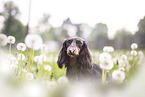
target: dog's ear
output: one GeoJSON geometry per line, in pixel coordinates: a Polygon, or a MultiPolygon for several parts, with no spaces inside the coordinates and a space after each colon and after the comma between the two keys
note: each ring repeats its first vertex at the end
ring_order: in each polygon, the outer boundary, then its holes
{"type": "Polygon", "coordinates": [[[65,40],[62,45],[61,48],[58,58],[58,61],[57,61],[59,68],[62,68],[63,66],[64,65],[62,64],[67,65],[67,63],[69,60],[67,53],[66,40],[65,40]]]}
{"type": "Polygon", "coordinates": [[[84,41],[83,40],[83,45],[81,51],[80,52],[79,59],[79,63],[80,61],[82,65],[83,63],[84,67],[86,66],[92,68],[92,55],[88,46],[86,42],[84,41]]]}

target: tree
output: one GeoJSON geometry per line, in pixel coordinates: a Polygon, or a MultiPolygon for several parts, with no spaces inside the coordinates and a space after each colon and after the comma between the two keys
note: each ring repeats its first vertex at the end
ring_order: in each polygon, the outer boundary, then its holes
{"type": "Polygon", "coordinates": [[[99,37],[103,37],[108,38],[108,33],[107,35],[108,29],[107,25],[102,23],[98,23],[98,25],[97,23],[92,31],[91,36],[94,40],[95,39],[99,37]]]}
{"type": "Polygon", "coordinates": [[[103,49],[104,46],[108,44],[108,36],[107,31],[108,33],[108,28],[106,24],[100,23],[98,23],[98,25],[97,23],[92,31],[91,36],[92,40],[91,45],[92,43],[93,48],[98,49],[103,49]]]}
{"type": "Polygon", "coordinates": [[[134,40],[139,46],[140,49],[144,49],[145,47],[145,15],[144,18],[139,21],[138,26],[138,30],[135,35],[134,40]]]}
{"type": "Polygon", "coordinates": [[[133,36],[132,33],[128,31],[124,28],[122,29],[121,29],[116,32],[114,40],[115,44],[115,49],[130,49],[130,44],[131,46],[133,36]]]}
{"type": "Polygon", "coordinates": [[[4,26],[2,30],[2,33],[6,34],[8,36],[12,35],[13,36],[16,38],[17,42],[23,42],[26,35],[25,26],[17,19],[20,13],[20,12],[17,6],[11,1],[7,2],[4,4],[4,12],[3,10],[2,14],[5,20],[4,21],[4,26]]]}

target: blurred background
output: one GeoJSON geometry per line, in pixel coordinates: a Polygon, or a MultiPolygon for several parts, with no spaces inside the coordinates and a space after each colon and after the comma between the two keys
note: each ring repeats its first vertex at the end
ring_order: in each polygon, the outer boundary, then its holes
{"type": "Polygon", "coordinates": [[[109,45],[113,46],[116,50],[125,49],[130,49],[130,45],[134,42],[138,44],[140,50],[145,48],[145,11],[144,0],[118,0],[120,1],[112,0],[46,0],[7,0],[0,0],[0,33],[6,34],[7,36],[11,35],[15,37],[17,43],[24,42],[25,36],[29,33],[36,33],[41,35],[43,39],[44,43],[48,45],[51,51],[55,51],[59,49],[64,39],[71,37],[81,37],[87,41],[92,49],[98,50],[102,50],[104,46],[109,45]]]}

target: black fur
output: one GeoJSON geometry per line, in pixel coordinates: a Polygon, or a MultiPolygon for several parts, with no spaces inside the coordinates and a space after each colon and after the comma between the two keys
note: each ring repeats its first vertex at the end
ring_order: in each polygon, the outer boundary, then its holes
{"type": "Polygon", "coordinates": [[[90,52],[89,48],[86,42],[80,38],[79,39],[84,42],[83,43],[80,47],[79,45],[80,51],[78,56],[76,56],[76,63],[74,65],[70,65],[70,57],[67,53],[67,49],[69,45],[67,44],[67,40],[64,41],[61,48],[59,55],[58,60],[57,62],[59,67],[62,68],[64,64],[67,69],[66,74],[67,78],[71,81],[76,82],[84,80],[96,80],[101,79],[102,71],[100,67],[96,64],[91,61],[93,61],[92,56],[90,52]]]}

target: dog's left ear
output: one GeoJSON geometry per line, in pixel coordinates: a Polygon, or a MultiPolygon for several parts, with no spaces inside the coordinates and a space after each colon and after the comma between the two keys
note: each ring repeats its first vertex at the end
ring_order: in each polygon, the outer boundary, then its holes
{"type": "Polygon", "coordinates": [[[89,48],[87,43],[84,41],[83,40],[83,45],[81,51],[80,50],[79,60],[81,63],[82,64],[85,66],[92,68],[92,55],[89,48]]]}
{"type": "Polygon", "coordinates": [[[69,59],[68,55],[67,54],[66,41],[66,39],[63,43],[59,54],[57,63],[58,63],[59,68],[62,68],[64,63],[65,67],[66,66],[69,59]]]}

